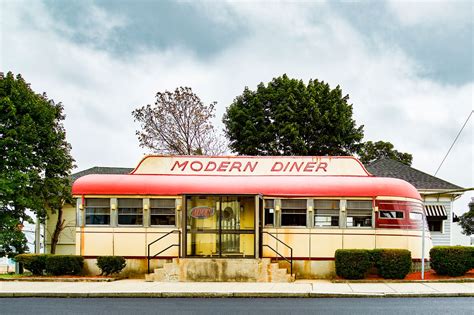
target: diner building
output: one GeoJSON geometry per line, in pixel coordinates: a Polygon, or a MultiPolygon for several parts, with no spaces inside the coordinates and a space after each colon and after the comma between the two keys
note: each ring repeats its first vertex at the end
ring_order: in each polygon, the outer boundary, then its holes
{"type": "MultiPolygon", "coordinates": [[[[430,232],[426,230],[424,242],[422,228],[430,206],[444,200],[445,193],[438,196],[422,195],[411,183],[389,175],[379,176],[385,162],[369,164],[369,171],[354,157],[255,157],[241,156],[219,157],[195,156],[158,156],[150,155],[143,158],[135,169],[96,167],[74,174],[72,191],[77,204],[64,206],[65,226],[57,247],[57,254],[73,253],[84,256],[90,272],[96,273],[95,261],[98,256],[112,255],[123,256],[127,259],[127,273],[156,273],[157,280],[208,281],[218,280],[265,281],[294,278],[328,277],[334,274],[334,254],[337,249],[401,248],[410,250],[414,261],[421,261],[423,245],[426,258],[432,245],[430,232]]],[[[447,202],[436,215],[444,219],[451,213],[447,202]]],[[[47,223],[47,230],[51,231],[56,219],[52,213],[47,223]]]]}

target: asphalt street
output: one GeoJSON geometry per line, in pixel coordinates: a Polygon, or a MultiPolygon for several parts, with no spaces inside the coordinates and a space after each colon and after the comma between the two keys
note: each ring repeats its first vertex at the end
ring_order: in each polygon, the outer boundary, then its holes
{"type": "Polygon", "coordinates": [[[259,314],[381,314],[385,315],[394,314],[474,314],[474,298],[463,298],[453,297],[451,298],[0,298],[0,314],[140,314],[259,314]]]}

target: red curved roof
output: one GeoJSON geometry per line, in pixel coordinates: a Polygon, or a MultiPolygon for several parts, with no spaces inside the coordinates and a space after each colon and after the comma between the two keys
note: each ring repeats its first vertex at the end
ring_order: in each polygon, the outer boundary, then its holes
{"type": "Polygon", "coordinates": [[[413,198],[421,200],[419,193],[414,186],[402,180],[391,178],[372,177],[312,176],[187,176],[165,175],[87,175],[76,180],[72,188],[73,195],[164,195],[199,194],[260,194],[265,196],[310,197],[328,197],[332,196],[363,197],[388,196],[413,198]]]}

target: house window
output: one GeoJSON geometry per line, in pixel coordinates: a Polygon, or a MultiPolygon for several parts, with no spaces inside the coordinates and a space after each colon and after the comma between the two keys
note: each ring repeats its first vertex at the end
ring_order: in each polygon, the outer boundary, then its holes
{"type": "Polygon", "coordinates": [[[150,199],[150,225],[174,226],[176,221],[175,217],[175,203],[176,205],[175,199],[150,199]]]}
{"type": "Polygon", "coordinates": [[[85,225],[110,225],[110,199],[102,198],[87,198],[85,201],[85,225]]]}
{"type": "Polygon", "coordinates": [[[443,222],[442,220],[429,220],[428,218],[428,227],[431,232],[442,232],[442,228],[443,222]]]}
{"type": "Polygon", "coordinates": [[[347,206],[346,210],[347,214],[346,227],[372,227],[372,201],[348,200],[347,202],[347,206]]]}
{"type": "Polygon", "coordinates": [[[340,204],[339,200],[314,200],[314,227],[339,227],[339,204],[340,204]]]}
{"type": "Polygon", "coordinates": [[[264,200],[265,204],[264,211],[264,225],[267,226],[274,226],[274,205],[275,201],[272,199],[268,199],[264,200]]]}
{"type": "Polygon", "coordinates": [[[142,199],[120,198],[118,201],[118,225],[143,225],[143,203],[142,199]]]}
{"type": "Polygon", "coordinates": [[[404,217],[404,213],[401,211],[396,211],[380,210],[379,213],[379,218],[382,219],[403,219],[404,217]]]}
{"type": "Polygon", "coordinates": [[[300,200],[302,199],[281,199],[281,226],[301,226],[306,227],[307,225],[306,223],[307,203],[306,199],[300,200]]]}

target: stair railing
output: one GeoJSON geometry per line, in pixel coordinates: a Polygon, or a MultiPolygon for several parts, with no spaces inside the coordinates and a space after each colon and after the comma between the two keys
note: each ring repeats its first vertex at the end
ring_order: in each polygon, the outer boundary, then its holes
{"type": "Polygon", "coordinates": [[[263,231],[261,232],[270,236],[283,245],[287,248],[288,248],[290,252],[290,256],[289,258],[284,256],[275,249],[269,245],[267,244],[262,244],[262,247],[267,247],[270,249],[290,264],[290,273],[293,277],[293,249],[287,244],[282,241],[277,237],[271,233],[270,233],[266,231],[263,231]]]}
{"type": "Polygon", "coordinates": [[[160,254],[173,247],[178,246],[178,257],[180,257],[181,251],[181,230],[172,230],[147,245],[147,269],[149,274],[150,272],[150,260],[154,258],[160,254]],[[173,233],[178,233],[178,244],[172,244],[152,256],[150,255],[150,251],[151,245],[152,245],[158,242],[171,234],[175,234],[173,233]]]}

